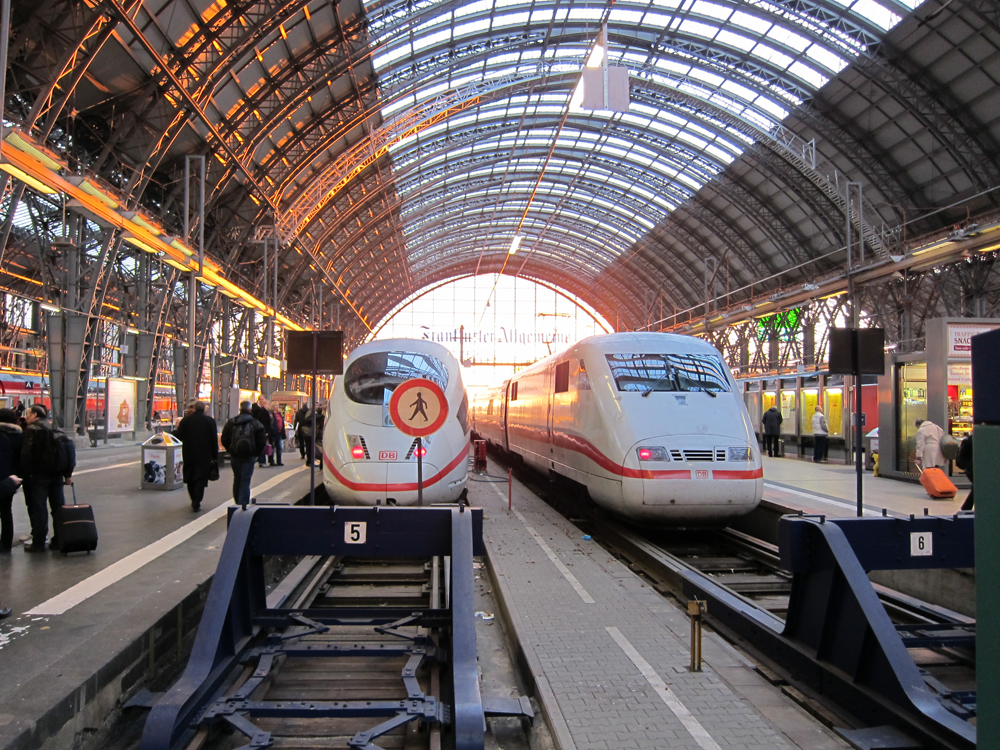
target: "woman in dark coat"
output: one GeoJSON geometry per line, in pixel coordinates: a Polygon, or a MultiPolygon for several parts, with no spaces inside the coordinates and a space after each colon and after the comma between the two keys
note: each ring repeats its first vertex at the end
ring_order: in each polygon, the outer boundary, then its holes
{"type": "Polygon", "coordinates": [[[191,501],[192,511],[199,512],[204,493],[218,458],[218,433],[216,421],[205,413],[205,403],[198,401],[190,405],[194,410],[182,419],[173,433],[182,442],[183,480],[186,484],[191,501]]]}

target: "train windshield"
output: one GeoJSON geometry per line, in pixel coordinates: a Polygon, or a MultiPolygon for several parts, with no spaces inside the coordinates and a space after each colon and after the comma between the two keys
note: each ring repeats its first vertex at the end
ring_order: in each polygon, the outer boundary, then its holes
{"type": "Polygon", "coordinates": [[[359,357],[348,367],[343,380],[345,392],[349,399],[357,403],[375,405],[387,404],[395,388],[405,381],[416,378],[426,378],[438,384],[442,389],[446,388],[448,381],[448,373],[445,364],[435,357],[420,353],[398,351],[373,353],[359,357]]]}
{"type": "Polygon", "coordinates": [[[680,392],[703,391],[711,393],[731,391],[722,360],[714,355],[690,354],[606,354],[607,360],[619,391],[640,392],[667,391],[680,392]]]}

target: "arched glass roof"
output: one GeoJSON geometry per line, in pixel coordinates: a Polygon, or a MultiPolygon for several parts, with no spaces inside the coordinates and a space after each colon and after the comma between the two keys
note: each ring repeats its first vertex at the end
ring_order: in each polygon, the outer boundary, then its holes
{"type": "Polygon", "coordinates": [[[507,252],[515,233],[523,235],[518,270],[540,273],[546,264],[563,264],[593,280],[725,169],[764,134],[776,132],[784,118],[897,24],[912,6],[889,1],[789,3],[662,0],[617,3],[612,7],[484,0],[480,2],[367,3],[373,66],[380,79],[383,121],[401,119],[438,97],[474,85],[472,106],[458,97],[451,114],[392,143],[389,149],[412,272],[418,276],[450,253],[474,253],[478,271],[509,267],[507,252]],[[600,31],[607,24],[607,64],[627,67],[631,82],[631,106],[627,112],[589,111],[580,107],[581,69],[601,57],[600,31]]]}

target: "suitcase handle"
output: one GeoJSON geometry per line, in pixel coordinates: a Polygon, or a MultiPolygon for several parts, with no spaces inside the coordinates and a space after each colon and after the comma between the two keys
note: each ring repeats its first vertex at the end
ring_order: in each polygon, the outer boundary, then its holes
{"type": "Polygon", "coordinates": [[[75,484],[70,484],[71,488],[72,488],[73,502],[74,505],[78,505],[77,500],[75,488],[75,484]]]}

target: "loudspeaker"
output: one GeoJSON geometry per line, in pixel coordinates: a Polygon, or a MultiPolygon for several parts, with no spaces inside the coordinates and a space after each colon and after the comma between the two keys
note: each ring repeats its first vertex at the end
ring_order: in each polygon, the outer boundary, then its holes
{"type": "Polygon", "coordinates": [[[971,337],[971,354],[973,401],[973,419],[976,424],[985,424],[996,425],[1000,424],[1000,389],[996,389],[996,374],[1000,369],[1000,328],[971,337]]]}
{"type": "Polygon", "coordinates": [[[856,329],[852,328],[830,328],[829,371],[836,374],[860,375],[867,374],[883,375],[885,371],[884,338],[884,330],[879,328],[856,329]]]}
{"type": "Polygon", "coordinates": [[[285,331],[285,349],[287,372],[291,374],[311,374],[313,370],[313,342],[316,338],[316,354],[315,371],[319,374],[343,374],[343,331],[285,331]]]}

